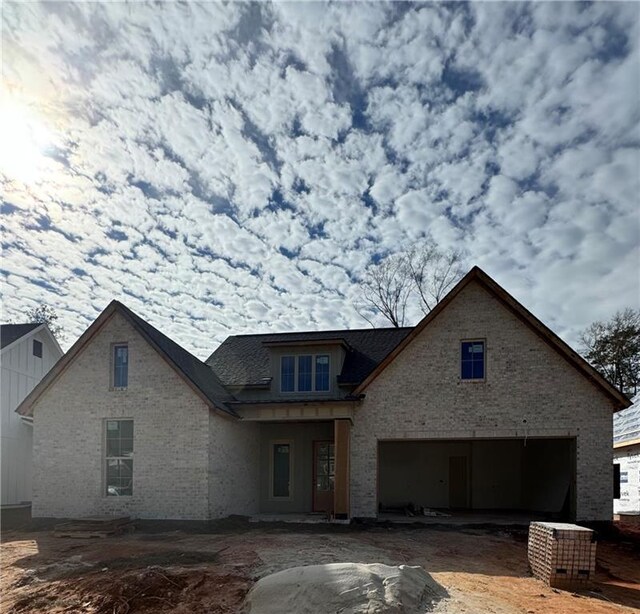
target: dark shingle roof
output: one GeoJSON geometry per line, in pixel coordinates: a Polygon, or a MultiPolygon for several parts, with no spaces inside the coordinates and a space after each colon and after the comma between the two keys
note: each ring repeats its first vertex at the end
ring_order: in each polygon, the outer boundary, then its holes
{"type": "Polygon", "coordinates": [[[131,319],[136,327],[153,342],[170,361],[217,407],[235,416],[235,412],[225,404],[233,400],[233,396],[228,393],[212,369],[121,303],[117,306],[131,319]]]}
{"type": "Polygon", "coordinates": [[[25,323],[23,324],[6,324],[0,325],[0,349],[4,348],[41,325],[41,323],[25,323]]]}
{"type": "Polygon", "coordinates": [[[241,335],[228,337],[205,362],[214,369],[224,386],[244,386],[258,383],[262,378],[270,377],[269,350],[264,343],[331,340],[343,339],[349,347],[342,371],[339,377],[339,382],[351,384],[360,383],[413,328],[380,328],[378,329],[366,329],[263,334],[259,335],[241,335]]]}

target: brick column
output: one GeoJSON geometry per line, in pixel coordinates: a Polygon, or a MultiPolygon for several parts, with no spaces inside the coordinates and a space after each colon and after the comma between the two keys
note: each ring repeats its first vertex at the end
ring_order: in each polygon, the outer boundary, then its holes
{"type": "Polygon", "coordinates": [[[350,458],[350,434],[351,424],[349,419],[335,419],[334,424],[335,467],[334,502],[334,514],[336,519],[348,519],[350,516],[349,462],[350,458]]]}

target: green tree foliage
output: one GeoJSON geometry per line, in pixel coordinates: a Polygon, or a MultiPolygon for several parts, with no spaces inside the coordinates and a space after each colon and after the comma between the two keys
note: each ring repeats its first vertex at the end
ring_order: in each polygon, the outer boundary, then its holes
{"type": "Polygon", "coordinates": [[[582,350],[583,355],[596,369],[622,392],[632,395],[636,393],[640,384],[640,310],[627,308],[618,312],[607,322],[596,321],[583,331],[581,336],[582,350]]]}
{"type": "Polygon", "coordinates": [[[36,307],[32,308],[27,311],[25,315],[28,322],[41,323],[45,323],[53,335],[59,340],[63,339],[62,326],[57,323],[59,317],[55,309],[48,305],[43,304],[36,307]]]}

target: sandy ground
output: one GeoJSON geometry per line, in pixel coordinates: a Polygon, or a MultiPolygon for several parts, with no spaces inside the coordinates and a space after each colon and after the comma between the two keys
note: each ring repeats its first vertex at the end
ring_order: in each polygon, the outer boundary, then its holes
{"type": "Polygon", "coordinates": [[[640,611],[640,548],[636,536],[599,541],[597,577],[593,586],[579,594],[553,589],[530,576],[526,556],[526,530],[510,528],[508,532],[485,528],[391,527],[354,528],[319,525],[252,525],[239,521],[211,533],[194,534],[182,532],[142,533],[103,539],[54,538],[49,531],[28,532],[15,531],[2,534],[1,613],[66,613],[117,614],[162,612],[219,614],[242,611],[243,598],[255,581],[265,575],[294,566],[332,562],[349,562],[422,565],[449,593],[452,599],[440,603],[437,613],[499,614],[526,613],[601,614],[640,611]]]}

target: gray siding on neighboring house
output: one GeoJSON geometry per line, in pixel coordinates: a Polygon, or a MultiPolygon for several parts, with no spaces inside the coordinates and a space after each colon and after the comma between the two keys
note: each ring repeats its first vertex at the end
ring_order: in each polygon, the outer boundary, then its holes
{"type": "Polygon", "coordinates": [[[33,517],[65,517],[104,514],[127,514],[139,518],[188,519],[201,520],[209,517],[209,409],[184,381],[120,314],[116,313],[102,327],[34,406],[34,474],[33,517]],[[130,418],[134,420],[134,462],[133,497],[105,496],[104,477],[104,422],[111,418],[130,418]],[[112,343],[126,342],[129,346],[129,381],[127,390],[110,390],[112,343]]]}
{"type": "Polygon", "coordinates": [[[474,281],[467,286],[395,359],[366,389],[366,398],[356,412],[351,441],[351,515],[358,517],[374,517],[377,512],[377,450],[379,440],[483,438],[536,436],[575,437],[577,452],[577,520],[610,520],[612,515],[611,443],[612,439],[612,403],[607,397],[478,283],[474,281]],[[486,382],[460,381],[460,340],[486,338],[486,382]]]}

